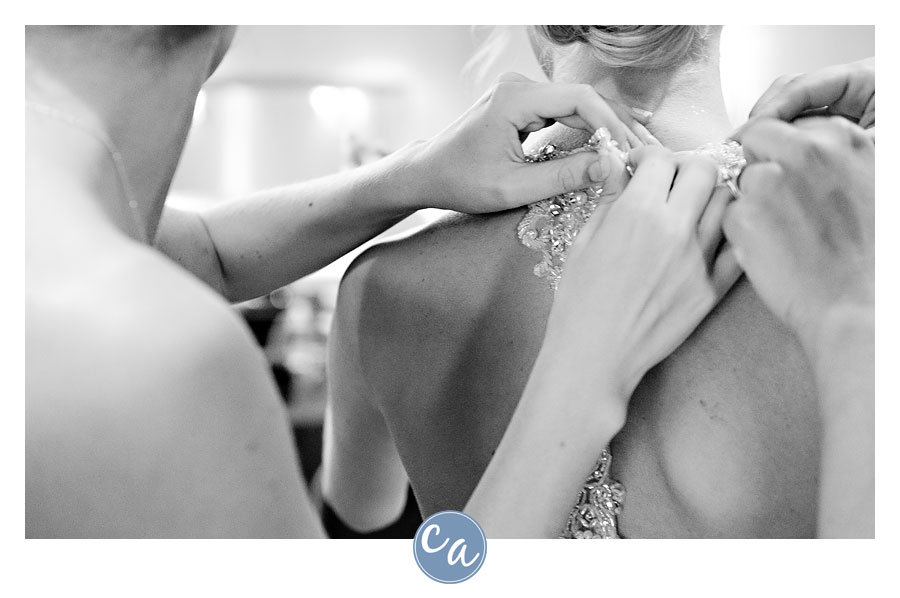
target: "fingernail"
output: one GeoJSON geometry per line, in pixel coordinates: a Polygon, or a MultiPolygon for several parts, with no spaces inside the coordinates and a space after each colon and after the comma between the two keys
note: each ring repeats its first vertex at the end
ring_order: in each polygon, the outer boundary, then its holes
{"type": "Polygon", "coordinates": [[[636,116],[640,118],[647,119],[652,118],[653,112],[645,110],[635,107],[630,107],[630,109],[636,116]]]}

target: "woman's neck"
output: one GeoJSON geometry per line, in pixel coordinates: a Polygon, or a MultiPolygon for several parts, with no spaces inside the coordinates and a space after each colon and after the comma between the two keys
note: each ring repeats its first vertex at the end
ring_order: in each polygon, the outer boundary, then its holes
{"type": "MultiPolygon", "coordinates": [[[[26,68],[27,150],[31,161],[46,170],[33,173],[38,179],[26,181],[33,192],[53,186],[40,177],[76,182],[80,193],[47,196],[46,201],[53,203],[90,201],[97,204],[116,228],[141,241],[153,239],[164,203],[190,125],[196,93],[213,67],[218,53],[213,39],[200,39],[192,46],[166,54],[139,40],[137,28],[100,28],[80,29],[72,32],[64,28],[36,28],[26,31],[26,68]]],[[[86,211],[96,215],[95,205],[86,211]]]]}
{"type": "Polygon", "coordinates": [[[728,117],[722,92],[718,64],[718,47],[711,43],[708,57],[663,71],[652,71],[645,69],[599,67],[589,56],[589,48],[578,48],[563,62],[561,70],[554,79],[558,81],[589,83],[602,95],[623,105],[652,113],[646,127],[665,146],[675,151],[693,150],[705,143],[723,141],[734,129],[728,117]]]}
{"type": "Polygon", "coordinates": [[[28,198],[27,224],[30,235],[41,236],[46,231],[57,241],[65,241],[67,246],[80,237],[93,239],[100,229],[112,227],[140,242],[148,241],[147,220],[128,181],[128,175],[114,157],[117,150],[104,143],[105,133],[85,121],[75,120],[72,116],[26,98],[25,128],[26,190],[28,198]]]}

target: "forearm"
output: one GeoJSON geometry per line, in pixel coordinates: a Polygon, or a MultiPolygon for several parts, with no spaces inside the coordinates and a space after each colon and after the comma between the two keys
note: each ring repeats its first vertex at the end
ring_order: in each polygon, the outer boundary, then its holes
{"type": "Polygon", "coordinates": [[[163,218],[156,246],[232,301],[239,301],[259,296],[314,272],[379,234],[412,213],[426,194],[409,165],[416,146],[410,145],[373,164],[319,179],[261,192],[245,198],[226,203],[190,218],[163,218]]]}
{"type": "Polygon", "coordinates": [[[494,456],[465,508],[482,526],[489,537],[510,538],[559,538],[581,486],[592,470],[601,451],[624,424],[624,411],[616,406],[625,403],[604,390],[613,386],[596,379],[591,368],[577,370],[569,364],[564,368],[556,361],[566,359],[565,352],[541,351],[521,400],[494,456]],[[580,372],[566,377],[559,372],[580,372]]]}
{"type": "Polygon", "coordinates": [[[818,536],[823,537],[874,537],[874,313],[872,308],[855,308],[829,317],[814,337],[807,337],[803,343],[812,362],[819,393],[822,425],[822,452],[821,461],[818,536]]]}

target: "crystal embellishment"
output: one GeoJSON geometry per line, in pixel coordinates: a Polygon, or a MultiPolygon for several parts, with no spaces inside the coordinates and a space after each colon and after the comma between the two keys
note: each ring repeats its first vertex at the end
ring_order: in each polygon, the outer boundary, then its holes
{"type": "Polygon", "coordinates": [[[625,490],[623,485],[611,479],[609,473],[612,457],[608,449],[604,449],[593,471],[585,482],[563,530],[561,538],[572,539],[619,539],[617,517],[621,512],[624,502],[625,490]]]}
{"type": "MultiPolygon", "coordinates": [[[[530,205],[527,213],[518,225],[517,234],[520,241],[528,248],[541,252],[543,259],[534,267],[534,274],[540,278],[547,278],[551,288],[556,291],[569,250],[578,233],[599,205],[610,201],[608,196],[603,196],[603,185],[597,185],[551,197],[530,205]]],[[[627,158],[605,128],[601,128],[581,147],[570,151],[560,150],[549,144],[526,156],[526,162],[542,162],[585,151],[604,151],[619,152],[623,160],[627,158]]]]}
{"type": "MultiPolygon", "coordinates": [[[[547,279],[550,287],[553,291],[557,289],[569,251],[578,234],[599,205],[613,201],[616,196],[604,195],[602,184],[554,196],[532,204],[517,227],[517,235],[522,245],[541,253],[541,260],[533,269],[535,276],[547,279]]],[[[746,164],[742,147],[737,141],[729,140],[722,143],[709,143],[697,149],[696,153],[708,156],[719,164],[719,184],[728,184],[733,190],[741,170],[746,164]]],[[[545,145],[525,157],[526,162],[542,162],[585,151],[607,152],[617,152],[627,165],[627,154],[621,151],[606,129],[601,127],[583,146],[569,151],[559,150],[553,145],[545,145]]]]}

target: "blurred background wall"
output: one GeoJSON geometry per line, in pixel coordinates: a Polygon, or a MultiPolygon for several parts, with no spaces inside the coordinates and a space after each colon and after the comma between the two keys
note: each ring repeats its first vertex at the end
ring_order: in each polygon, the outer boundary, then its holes
{"type": "MultiPolygon", "coordinates": [[[[171,204],[195,210],[260,189],[333,173],[373,159],[412,140],[432,136],[460,115],[503,71],[517,71],[537,80],[543,80],[522,27],[478,28],[463,26],[247,26],[239,29],[229,54],[200,94],[193,127],[173,185],[171,204]],[[501,36],[507,43],[480,77],[463,69],[487,35],[501,36]]],[[[265,346],[291,410],[308,478],[318,463],[318,445],[325,391],[325,345],[338,282],[352,255],[266,298],[239,306],[265,346]]],[[[780,74],[802,72],[874,55],[874,27],[834,26],[724,27],[721,66],[726,102],[734,125],[741,124],[760,93],[780,74]]],[[[388,232],[395,235],[428,222],[439,214],[426,210],[388,232]]]]}

